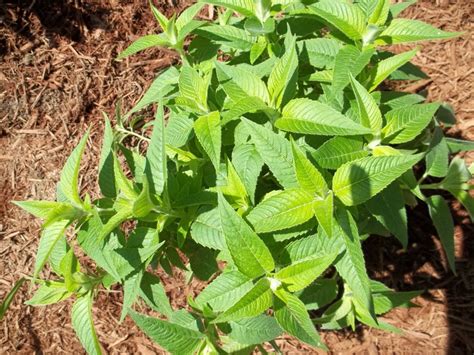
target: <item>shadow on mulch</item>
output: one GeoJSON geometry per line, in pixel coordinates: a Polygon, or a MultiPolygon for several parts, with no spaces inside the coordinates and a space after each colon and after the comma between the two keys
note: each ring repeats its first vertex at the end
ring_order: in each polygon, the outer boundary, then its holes
{"type": "MultiPolygon", "coordinates": [[[[441,303],[433,294],[436,290],[445,292],[445,300],[444,304],[449,328],[447,354],[470,353],[474,352],[474,268],[473,258],[474,250],[474,228],[465,212],[456,201],[452,207],[453,216],[456,227],[456,238],[457,242],[456,265],[457,276],[447,269],[447,261],[437,237],[437,233],[430,219],[427,207],[421,203],[408,214],[409,224],[410,243],[405,253],[401,248],[400,244],[393,238],[386,238],[374,236],[370,237],[364,245],[368,270],[371,277],[380,281],[392,288],[403,291],[425,290],[421,297],[431,302],[441,303]]],[[[452,200],[447,193],[444,198],[452,200]]]]}
{"type": "MultiPolygon", "coordinates": [[[[106,24],[104,18],[108,11],[106,7],[100,6],[100,2],[96,3],[77,0],[4,0],[4,3],[0,9],[0,22],[11,29],[18,35],[24,38],[29,39],[34,37],[30,16],[33,15],[38,19],[49,40],[54,41],[52,33],[76,42],[80,42],[83,38],[83,29],[85,25],[90,30],[99,28],[106,29],[106,24]]],[[[0,55],[5,54],[7,50],[5,43],[0,43],[0,55]]],[[[54,42],[49,45],[55,47],[54,42]]]]}

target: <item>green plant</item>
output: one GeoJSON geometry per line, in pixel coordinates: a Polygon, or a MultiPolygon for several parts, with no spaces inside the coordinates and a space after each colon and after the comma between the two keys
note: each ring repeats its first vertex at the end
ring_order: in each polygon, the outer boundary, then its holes
{"type": "Polygon", "coordinates": [[[97,291],[122,283],[124,293],[121,320],[129,314],[143,331],[172,354],[249,352],[268,341],[279,351],[274,339],[285,332],[312,346],[324,348],[316,329],[339,329],[360,323],[390,331],[399,331],[376,317],[397,306],[411,306],[410,300],[420,292],[396,292],[368,277],[361,246],[367,235],[395,236],[406,249],[408,242],[406,205],[427,203],[451,267],[454,272],[453,221],[445,199],[432,191],[447,190],[459,200],[473,216],[474,204],[469,192],[472,172],[459,157],[449,162],[450,154],[473,149],[473,143],[445,137],[440,125],[452,125],[453,119],[445,105],[425,102],[425,96],[379,89],[386,79],[418,80],[426,75],[411,62],[418,49],[394,55],[385,45],[455,37],[420,21],[397,18],[414,0],[391,5],[389,0],[327,0],[303,2],[279,0],[210,0],[205,3],[217,6],[217,21],[194,20],[204,4],[193,5],[180,16],[168,19],[151,4],[152,11],[164,32],[140,38],[119,55],[120,59],[149,47],[166,46],[180,53],[182,64],[163,70],[134,108],[124,115],[117,109],[115,129],[107,117],[98,180],[102,197],[95,200],[79,193],[78,180],[81,159],[88,137],[87,133],[68,159],[57,188],[57,200],[17,202],[20,207],[45,221],[31,281],[40,286],[28,304],[38,307],[74,297],[72,324],[88,354],[102,352],[93,325],[91,308],[97,291]],[[185,271],[189,279],[213,280],[195,299],[188,297],[188,309],[172,310],[159,277],[152,272],[159,267],[172,276],[174,266],[185,271]],[[140,299],[162,316],[153,319],[133,310],[140,299]],[[82,267],[73,251],[79,249],[98,266],[94,272],[82,267]],[[156,102],[156,116],[154,121],[136,113],[156,102]],[[52,280],[40,279],[40,272],[47,263],[56,275],[52,280]],[[73,227],[75,236],[67,240],[64,231],[73,227]],[[133,221],[133,227],[121,228],[124,221],[133,221]]]}

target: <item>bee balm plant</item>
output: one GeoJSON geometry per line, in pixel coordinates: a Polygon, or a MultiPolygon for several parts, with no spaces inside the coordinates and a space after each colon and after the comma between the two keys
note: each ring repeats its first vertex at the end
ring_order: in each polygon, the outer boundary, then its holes
{"type": "Polygon", "coordinates": [[[62,172],[55,201],[28,201],[15,203],[44,222],[31,282],[38,287],[28,305],[42,306],[73,298],[72,324],[87,353],[100,354],[102,349],[93,325],[92,309],[97,292],[119,284],[124,288],[121,320],[128,316],[161,347],[174,354],[251,353],[269,343],[279,352],[275,339],[286,333],[313,347],[325,349],[318,331],[365,325],[397,333],[398,329],[377,317],[396,307],[408,307],[419,292],[396,292],[368,276],[362,246],[368,235],[394,236],[404,248],[408,248],[407,205],[427,204],[451,269],[455,270],[453,222],[443,190],[450,192],[473,216],[474,202],[469,193],[472,170],[459,158],[450,159],[454,153],[473,149],[474,143],[445,137],[441,126],[451,124],[438,102],[429,103],[420,95],[388,90],[387,80],[418,80],[426,75],[410,61],[417,55],[419,48],[395,54],[388,45],[457,37],[423,22],[398,17],[414,0],[393,4],[388,0],[331,0],[309,1],[263,0],[209,0],[192,5],[180,15],[167,18],[151,5],[162,32],[141,37],[122,52],[118,60],[150,47],[167,47],[181,55],[180,63],[161,72],[134,108],[124,114],[117,112],[114,127],[106,117],[98,180],[102,196],[95,201],[78,186],[80,163],[88,137],[87,133],[68,159],[62,172]],[[174,267],[184,270],[188,279],[209,280],[208,286],[181,309],[172,308],[156,269],[172,275],[174,267]],[[216,20],[198,20],[200,11],[208,4],[216,9],[216,20]],[[95,270],[83,267],[74,252],[80,250],[95,264],[95,270]],[[152,105],[155,119],[146,121],[140,112],[152,105]],[[42,279],[41,270],[47,265],[54,273],[50,280],[42,279]],[[144,314],[144,304],[156,314],[153,318],[144,314]],[[66,239],[65,231],[72,226],[75,236],[66,239]]]}

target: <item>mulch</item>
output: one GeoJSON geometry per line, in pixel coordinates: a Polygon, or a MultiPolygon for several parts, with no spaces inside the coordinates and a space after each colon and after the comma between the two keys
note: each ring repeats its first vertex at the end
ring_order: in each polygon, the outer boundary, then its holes
{"type": "MultiPolygon", "coordinates": [[[[149,10],[142,0],[68,0],[4,0],[0,10],[0,300],[17,279],[31,272],[41,224],[12,205],[8,201],[30,199],[54,199],[55,186],[65,159],[88,127],[92,130],[81,173],[81,183],[84,190],[97,194],[95,179],[102,132],[102,110],[113,116],[115,103],[120,99],[124,108],[130,108],[145,90],[159,70],[178,60],[172,52],[154,49],[119,63],[113,58],[133,40],[158,28],[149,10]]],[[[466,212],[453,200],[453,212],[456,222],[457,277],[446,270],[447,264],[434,230],[422,205],[415,208],[410,215],[410,246],[406,252],[390,239],[372,237],[365,251],[371,276],[398,290],[426,290],[415,302],[418,308],[394,310],[385,316],[385,320],[405,330],[402,335],[394,335],[359,326],[356,331],[321,332],[332,353],[440,353],[473,353],[474,344],[474,231],[466,212]]],[[[474,136],[473,103],[473,23],[474,3],[469,0],[422,0],[404,14],[408,17],[425,20],[446,30],[465,31],[465,35],[453,40],[422,44],[422,50],[415,60],[430,76],[430,81],[417,88],[410,83],[401,83],[399,87],[411,90],[427,90],[430,101],[448,101],[455,109],[459,124],[447,131],[451,135],[473,140],[474,136]]],[[[50,353],[84,353],[71,328],[69,316],[71,301],[44,308],[27,307],[22,303],[32,295],[24,286],[0,326],[0,354],[50,353]]],[[[139,331],[129,318],[120,325],[121,292],[117,289],[109,293],[101,292],[93,310],[99,337],[107,353],[127,353],[154,354],[163,352],[139,331]]],[[[184,274],[177,272],[174,278],[162,276],[173,307],[183,307],[187,294],[195,294],[204,286],[198,283],[186,284],[184,274]]],[[[292,338],[286,337],[277,342],[285,353],[317,353],[292,338]]],[[[166,13],[183,10],[187,1],[168,0],[159,2],[166,13]]],[[[474,157],[470,154],[467,158],[471,163],[474,157]]]]}

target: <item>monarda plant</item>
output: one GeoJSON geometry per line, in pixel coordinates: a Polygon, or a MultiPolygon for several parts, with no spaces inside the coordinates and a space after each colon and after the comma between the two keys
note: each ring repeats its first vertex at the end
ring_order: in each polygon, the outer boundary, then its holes
{"type": "Polygon", "coordinates": [[[367,275],[362,245],[369,235],[394,236],[405,249],[408,245],[406,205],[427,204],[452,271],[455,267],[453,220],[442,190],[448,191],[474,215],[474,202],[470,195],[472,172],[461,158],[449,159],[454,153],[473,149],[473,143],[444,136],[442,127],[454,124],[448,106],[438,103],[426,103],[422,95],[388,90],[386,80],[418,80],[426,75],[411,62],[419,49],[394,54],[387,45],[456,37],[421,21],[399,18],[399,14],[415,1],[392,3],[388,0],[322,0],[318,1],[254,0],[212,0],[194,4],[180,15],[167,18],[151,4],[151,8],[162,31],[139,38],[119,55],[118,60],[150,47],[168,47],[181,55],[180,63],[161,72],[135,107],[125,114],[117,110],[114,128],[107,117],[98,177],[102,197],[94,200],[77,185],[81,158],[86,147],[87,133],[67,160],[58,185],[56,201],[28,201],[15,203],[44,222],[31,282],[39,287],[27,304],[38,307],[73,298],[72,325],[88,354],[101,354],[101,347],[93,326],[92,308],[97,291],[123,285],[122,320],[129,315],[143,332],[172,354],[252,353],[257,347],[262,352],[267,341],[279,352],[275,339],[286,333],[313,347],[325,348],[317,331],[356,327],[358,323],[396,333],[397,328],[377,318],[395,307],[408,307],[419,292],[396,292],[367,275]],[[174,267],[185,271],[188,282],[195,278],[210,282],[184,309],[172,309],[156,269],[172,275],[174,267]],[[196,19],[205,5],[214,6],[214,21],[196,19]],[[48,280],[41,278],[41,271],[47,264],[56,275],[48,280]],[[147,316],[143,303],[158,314],[154,317],[147,316]],[[74,253],[85,254],[86,268],[74,253]],[[64,235],[70,227],[75,233],[71,239],[64,235]],[[150,118],[151,105],[156,115],[150,118]]]}

